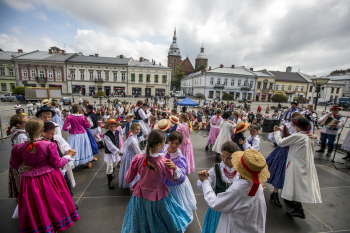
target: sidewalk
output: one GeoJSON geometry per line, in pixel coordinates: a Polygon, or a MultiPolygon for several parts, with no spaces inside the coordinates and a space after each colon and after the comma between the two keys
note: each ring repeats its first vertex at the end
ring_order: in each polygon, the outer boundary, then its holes
{"type": "MultiPolygon", "coordinates": [[[[283,208],[276,207],[270,200],[270,195],[273,189],[271,185],[266,184],[266,190],[265,195],[267,206],[267,213],[266,232],[300,233],[307,232],[350,232],[350,222],[348,219],[350,212],[350,176],[327,166],[318,163],[316,164],[322,195],[323,204],[304,204],[306,219],[291,219],[286,216],[285,212],[291,210],[282,202],[283,208]]],[[[93,163],[92,169],[87,169],[81,166],[73,170],[77,185],[73,190],[74,194],[74,200],[79,206],[79,214],[81,218],[74,226],[66,231],[73,233],[94,233],[98,232],[109,233],[121,232],[124,215],[130,198],[129,191],[117,188],[111,191],[107,186],[106,171],[106,166],[103,160],[103,151],[101,149],[100,153],[97,157],[98,161],[93,163]]],[[[200,132],[196,131],[196,135],[191,135],[194,150],[196,170],[189,176],[197,201],[197,210],[194,214],[194,219],[188,228],[186,232],[191,233],[196,233],[200,232],[208,206],[204,200],[203,195],[196,185],[198,178],[196,174],[202,170],[211,168],[215,161],[215,153],[204,151],[207,137],[204,131],[200,132]]],[[[9,199],[7,190],[8,180],[8,163],[10,156],[11,146],[10,139],[0,141],[0,146],[2,153],[0,160],[0,226],[1,232],[11,233],[18,232],[18,220],[11,219],[14,210],[17,202],[15,199],[9,199]]],[[[268,142],[261,136],[262,140],[260,151],[265,157],[274,149],[272,143],[268,142]]],[[[114,181],[115,186],[118,186],[118,170],[116,170],[116,177],[114,181]]],[[[338,160],[341,155],[337,155],[336,160],[338,160]]]]}

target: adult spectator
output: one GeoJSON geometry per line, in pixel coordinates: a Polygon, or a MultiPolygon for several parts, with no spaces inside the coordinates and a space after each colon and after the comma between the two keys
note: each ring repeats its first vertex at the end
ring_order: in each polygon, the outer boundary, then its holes
{"type": "Polygon", "coordinates": [[[201,123],[202,121],[203,112],[203,108],[202,107],[198,110],[197,115],[197,121],[201,123]]]}
{"type": "Polygon", "coordinates": [[[174,109],[177,109],[178,103],[178,101],[176,97],[175,98],[173,102],[173,105],[174,109]]]}
{"type": "Polygon", "coordinates": [[[252,110],[248,115],[248,121],[251,125],[253,121],[255,117],[255,116],[252,110]]]}
{"type": "Polygon", "coordinates": [[[79,107],[80,106],[81,106],[83,102],[83,100],[81,96],[78,98],[79,107]]]}
{"type": "Polygon", "coordinates": [[[34,116],[33,111],[33,105],[29,100],[27,105],[28,109],[28,114],[29,118],[31,114],[32,115],[34,116]]]}
{"type": "Polygon", "coordinates": [[[257,109],[257,112],[261,112],[261,108],[262,109],[260,105],[259,105],[257,109]]]}

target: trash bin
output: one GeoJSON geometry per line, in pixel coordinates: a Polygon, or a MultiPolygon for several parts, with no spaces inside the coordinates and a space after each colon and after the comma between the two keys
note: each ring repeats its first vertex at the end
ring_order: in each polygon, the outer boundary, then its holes
{"type": "Polygon", "coordinates": [[[268,133],[272,132],[275,125],[279,125],[280,124],[280,120],[278,119],[264,119],[263,130],[263,132],[268,132],[268,133]]]}

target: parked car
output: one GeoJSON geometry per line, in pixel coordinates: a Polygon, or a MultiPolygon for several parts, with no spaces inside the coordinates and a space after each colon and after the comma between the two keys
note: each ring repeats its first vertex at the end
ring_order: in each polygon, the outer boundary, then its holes
{"type": "Polygon", "coordinates": [[[174,96],[178,99],[185,99],[186,97],[186,95],[184,94],[178,94],[174,96]]]}
{"type": "Polygon", "coordinates": [[[70,105],[71,103],[71,98],[69,97],[63,97],[61,100],[64,105],[70,105]]]}
{"type": "Polygon", "coordinates": [[[12,92],[8,92],[10,93],[7,93],[1,96],[0,99],[1,97],[1,102],[10,101],[10,102],[14,101],[18,101],[21,102],[25,101],[25,97],[22,95],[17,95],[12,92]]]}

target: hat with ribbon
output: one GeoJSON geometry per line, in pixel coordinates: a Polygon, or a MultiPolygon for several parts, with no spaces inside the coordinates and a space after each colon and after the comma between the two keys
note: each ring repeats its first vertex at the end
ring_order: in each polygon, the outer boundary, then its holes
{"type": "Polygon", "coordinates": [[[124,117],[127,118],[134,118],[136,116],[132,114],[128,114],[124,117]]]}
{"type": "Polygon", "coordinates": [[[249,196],[255,196],[256,193],[259,187],[260,183],[266,182],[270,175],[266,161],[262,154],[257,151],[253,149],[248,149],[244,151],[238,151],[232,154],[232,162],[233,166],[238,173],[245,179],[254,183],[248,195],[249,196]]]}
{"type": "Polygon", "coordinates": [[[54,124],[55,123],[49,122],[44,122],[44,127],[43,132],[46,132],[50,130],[55,129],[56,127],[60,127],[59,126],[54,124]]]}
{"type": "Polygon", "coordinates": [[[179,122],[179,118],[175,116],[170,116],[169,118],[172,122],[177,123],[179,122]]]}
{"type": "Polygon", "coordinates": [[[44,112],[50,112],[52,113],[52,117],[56,116],[55,115],[55,112],[52,110],[51,109],[49,106],[45,105],[44,105],[38,109],[40,110],[38,112],[37,110],[36,117],[39,117],[40,114],[44,112]]]}
{"type": "Polygon", "coordinates": [[[104,126],[105,129],[108,129],[109,125],[112,124],[116,124],[116,127],[119,127],[121,124],[116,120],[118,119],[113,118],[109,118],[107,121],[107,122],[104,126]]]}
{"type": "Polygon", "coordinates": [[[93,105],[88,104],[86,107],[86,108],[91,110],[92,112],[93,110],[93,105]]]}
{"type": "Polygon", "coordinates": [[[49,105],[50,104],[50,100],[49,99],[46,99],[42,100],[41,104],[44,105],[49,105]]]}
{"type": "Polygon", "coordinates": [[[239,133],[247,129],[249,129],[247,128],[251,125],[248,123],[246,123],[242,121],[238,123],[237,123],[235,127],[234,134],[239,133]]]}
{"type": "Polygon", "coordinates": [[[334,106],[329,110],[341,110],[338,106],[334,106]]]}
{"type": "Polygon", "coordinates": [[[171,124],[170,120],[166,119],[163,119],[159,121],[158,122],[155,127],[157,129],[161,129],[159,130],[165,131],[170,128],[171,124]]]}
{"type": "Polygon", "coordinates": [[[299,128],[303,130],[303,131],[307,131],[308,134],[310,129],[311,129],[311,125],[308,119],[301,117],[302,118],[292,119],[292,122],[294,126],[299,128]]]}

